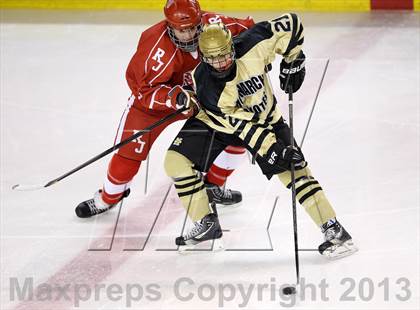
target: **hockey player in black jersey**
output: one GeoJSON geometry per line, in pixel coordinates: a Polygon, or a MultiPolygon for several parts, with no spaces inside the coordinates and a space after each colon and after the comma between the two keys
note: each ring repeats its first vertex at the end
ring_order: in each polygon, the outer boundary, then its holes
{"type": "MultiPolygon", "coordinates": [[[[216,212],[209,202],[198,172],[208,169],[207,163],[212,161],[227,145],[244,146],[251,152],[262,171],[269,178],[276,175],[285,186],[291,187],[290,166],[295,165],[296,195],[299,202],[322,232],[325,240],[319,247],[319,253],[331,258],[337,258],[352,254],[357,250],[350,235],[337,220],[335,213],[318,181],[313,176],[301,150],[297,147],[291,147],[290,129],[283,119],[272,90],[266,68],[275,58],[276,54],[282,55],[283,59],[280,66],[280,85],[283,90],[288,89],[295,92],[300,88],[305,76],[305,56],[301,48],[304,40],[303,27],[297,15],[293,14],[285,14],[276,19],[259,23],[233,39],[225,26],[220,23],[205,26],[199,40],[202,61],[193,72],[193,78],[196,95],[201,108],[197,116],[187,121],[168,150],[165,161],[165,169],[168,175],[173,178],[179,196],[190,217],[195,223],[194,229],[176,239],[176,244],[181,246],[193,245],[206,240],[218,240],[223,236],[216,212]]],[[[190,94],[183,92],[176,97],[180,104],[194,104],[196,100],[190,100],[190,94]]]]}

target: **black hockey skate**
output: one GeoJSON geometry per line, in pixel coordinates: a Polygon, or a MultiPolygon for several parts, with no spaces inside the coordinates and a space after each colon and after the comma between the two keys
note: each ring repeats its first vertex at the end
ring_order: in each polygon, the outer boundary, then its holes
{"type": "Polygon", "coordinates": [[[336,219],[333,219],[324,224],[323,224],[321,229],[325,236],[325,242],[320,245],[318,249],[321,254],[331,259],[336,259],[344,257],[352,254],[358,250],[354,244],[350,235],[344,228],[336,219]]]}
{"type": "Polygon", "coordinates": [[[175,242],[181,252],[185,250],[192,249],[198,244],[202,242],[212,240],[213,242],[212,250],[215,251],[223,249],[223,246],[220,239],[223,235],[220,224],[219,224],[217,212],[213,202],[211,205],[213,212],[207,215],[198,222],[194,222],[194,227],[188,232],[184,235],[176,238],[175,242]]]}
{"type": "Polygon", "coordinates": [[[242,196],[241,192],[229,189],[222,188],[217,185],[205,182],[206,191],[209,198],[209,202],[214,202],[217,207],[235,207],[240,206],[242,200],[242,196]]]}
{"type": "MultiPolygon", "coordinates": [[[[94,195],[94,198],[81,202],[75,209],[76,215],[80,218],[88,218],[105,212],[113,207],[118,203],[112,204],[108,204],[103,201],[101,197],[102,190],[98,190],[94,195]]],[[[123,195],[119,201],[128,196],[130,192],[130,189],[127,189],[123,194],[123,195]]]]}

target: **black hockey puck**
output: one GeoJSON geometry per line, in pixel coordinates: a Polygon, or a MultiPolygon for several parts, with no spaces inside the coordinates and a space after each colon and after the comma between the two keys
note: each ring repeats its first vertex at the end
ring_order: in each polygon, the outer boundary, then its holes
{"type": "Polygon", "coordinates": [[[282,290],[283,294],[285,295],[289,295],[296,294],[296,288],[292,286],[286,286],[288,287],[284,287],[282,290]]]}

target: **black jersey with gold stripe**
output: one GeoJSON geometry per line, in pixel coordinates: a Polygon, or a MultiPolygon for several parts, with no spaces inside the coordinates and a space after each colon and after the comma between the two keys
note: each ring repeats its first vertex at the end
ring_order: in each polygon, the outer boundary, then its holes
{"type": "Polygon", "coordinates": [[[198,99],[203,108],[196,117],[215,130],[237,135],[256,153],[263,156],[276,139],[271,126],[280,120],[281,116],[265,67],[274,61],[276,54],[282,55],[288,63],[293,61],[300,53],[303,42],[303,27],[297,15],[292,13],[283,15],[273,20],[261,22],[234,38],[235,60],[228,75],[222,78],[215,76],[211,67],[203,62],[193,71],[193,81],[198,99]]]}

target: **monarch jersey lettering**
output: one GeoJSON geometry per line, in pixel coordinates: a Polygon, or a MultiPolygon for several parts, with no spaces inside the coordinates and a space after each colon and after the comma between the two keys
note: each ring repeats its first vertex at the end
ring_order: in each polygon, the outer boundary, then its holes
{"type": "Polygon", "coordinates": [[[245,81],[240,82],[237,84],[238,98],[236,101],[236,106],[242,108],[247,112],[260,113],[264,110],[267,105],[267,95],[263,89],[262,102],[249,107],[244,103],[245,98],[249,96],[253,96],[253,95],[264,87],[264,75],[257,75],[259,76],[254,76],[249,79],[245,81]]]}

